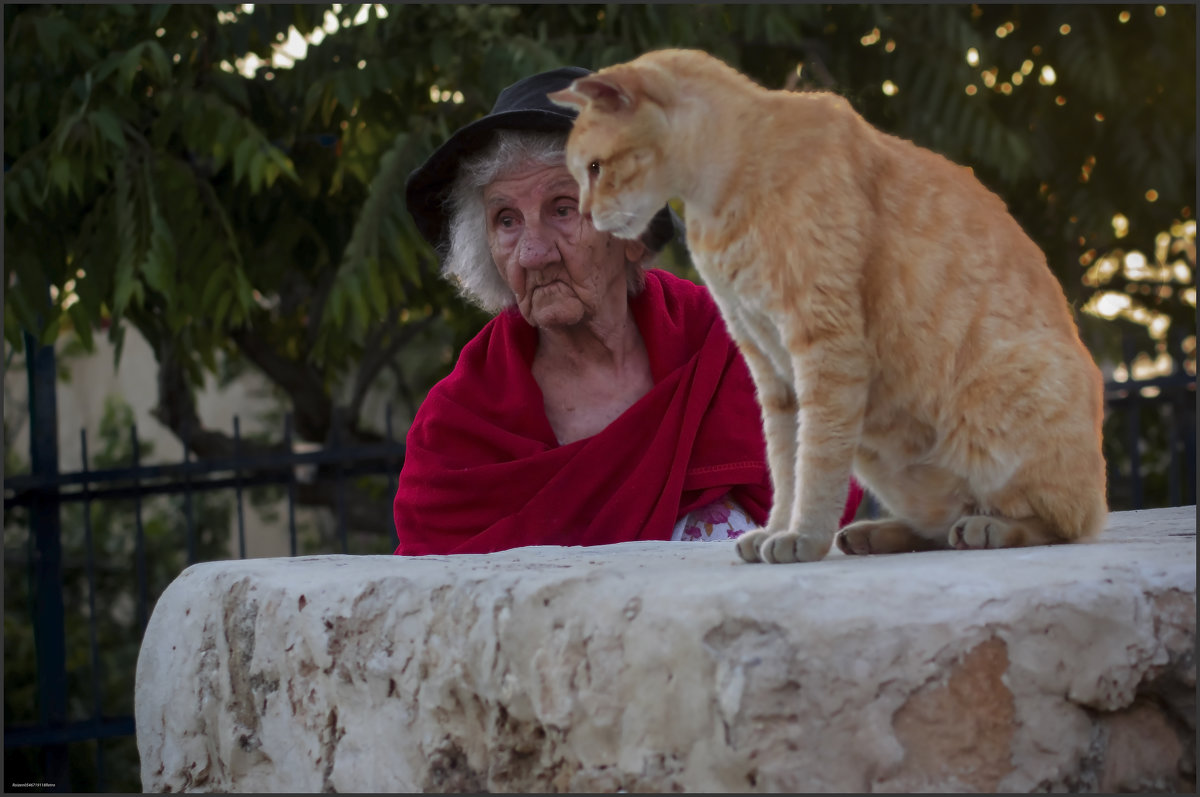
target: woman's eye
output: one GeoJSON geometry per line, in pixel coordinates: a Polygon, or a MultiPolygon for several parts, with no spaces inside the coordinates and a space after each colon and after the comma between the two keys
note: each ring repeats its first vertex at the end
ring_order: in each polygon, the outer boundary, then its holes
{"type": "Polygon", "coordinates": [[[502,214],[497,217],[497,225],[503,228],[511,228],[515,223],[515,218],[510,214],[502,214]]]}
{"type": "Polygon", "coordinates": [[[561,205],[556,208],[556,212],[559,217],[568,217],[574,209],[572,206],[566,205],[561,205]]]}

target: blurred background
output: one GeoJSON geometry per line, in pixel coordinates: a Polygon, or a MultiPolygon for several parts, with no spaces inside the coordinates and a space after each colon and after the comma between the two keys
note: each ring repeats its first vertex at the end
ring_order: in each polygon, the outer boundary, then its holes
{"type": "MultiPolygon", "coordinates": [[[[969,165],[1044,250],[1106,380],[1105,449],[1113,510],[1195,503],[1196,10],[1194,5],[56,5],[4,5],[4,547],[5,786],[36,781],[75,791],[141,791],[132,715],[134,669],[142,631],[157,596],[189,563],[226,558],[326,553],[387,554],[394,546],[390,502],[408,425],[430,386],[450,370],[458,350],[488,319],[456,297],[404,210],[403,180],[451,131],[488,111],[500,89],[531,73],[569,63],[597,69],[663,46],[707,49],[772,89],[837,91],[876,126],[969,165]]],[[[659,265],[696,280],[684,247],[672,245],[659,265]]]]}

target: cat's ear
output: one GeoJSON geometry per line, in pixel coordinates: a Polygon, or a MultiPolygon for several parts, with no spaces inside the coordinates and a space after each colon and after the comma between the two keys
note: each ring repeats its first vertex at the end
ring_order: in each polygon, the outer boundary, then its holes
{"type": "Polygon", "coordinates": [[[617,80],[604,76],[592,75],[575,80],[568,89],[548,95],[551,100],[560,105],[583,110],[589,103],[595,105],[598,109],[609,112],[617,112],[633,107],[634,101],[632,96],[617,80]]]}
{"type": "Polygon", "coordinates": [[[578,111],[582,111],[589,101],[589,98],[582,94],[574,91],[572,87],[546,94],[549,100],[560,106],[578,111]]]}

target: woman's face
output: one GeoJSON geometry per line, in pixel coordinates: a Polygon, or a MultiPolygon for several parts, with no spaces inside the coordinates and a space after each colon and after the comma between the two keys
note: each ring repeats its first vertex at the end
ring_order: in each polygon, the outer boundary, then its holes
{"type": "Polygon", "coordinates": [[[595,230],[590,221],[578,212],[578,186],[565,167],[532,165],[510,172],[484,189],[489,248],[499,270],[516,297],[520,314],[534,327],[573,326],[596,316],[605,306],[626,302],[626,262],[640,258],[645,248],[640,242],[620,240],[595,230]]]}

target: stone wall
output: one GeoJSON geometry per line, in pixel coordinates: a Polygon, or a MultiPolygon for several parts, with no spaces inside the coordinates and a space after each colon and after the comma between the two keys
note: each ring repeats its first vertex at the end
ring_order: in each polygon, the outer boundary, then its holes
{"type": "Polygon", "coordinates": [[[136,719],[144,788],[149,791],[800,791],[874,791],[1195,790],[1195,507],[1114,514],[1097,543],[1007,551],[947,552],[856,558],[835,553],[819,563],[779,566],[739,564],[731,543],[637,543],[591,548],[540,547],[488,555],[413,558],[332,556],[209,563],[190,567],[168,588],[154,609],[137,666],[136,719]]]}

